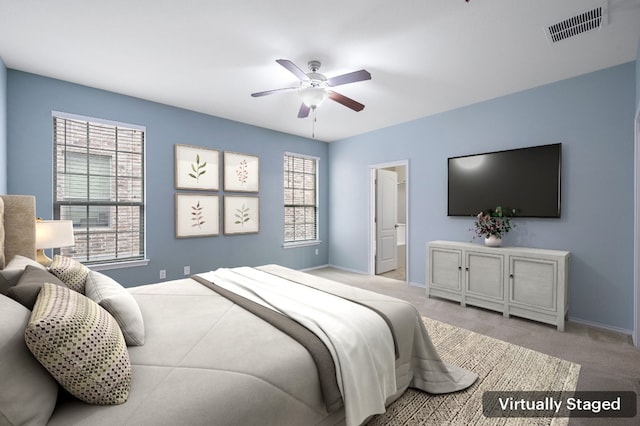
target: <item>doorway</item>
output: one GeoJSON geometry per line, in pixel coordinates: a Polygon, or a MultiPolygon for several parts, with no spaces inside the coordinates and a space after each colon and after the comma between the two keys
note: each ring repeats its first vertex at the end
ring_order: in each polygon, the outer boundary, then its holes
{"type": "Polygon", "coordinates": [[[408,280],[408,217],[408,160],[398,162],[379,164],[370,166],[370,248],[369,271],[372,275],[377,275],[404,281],[408,280]]]}

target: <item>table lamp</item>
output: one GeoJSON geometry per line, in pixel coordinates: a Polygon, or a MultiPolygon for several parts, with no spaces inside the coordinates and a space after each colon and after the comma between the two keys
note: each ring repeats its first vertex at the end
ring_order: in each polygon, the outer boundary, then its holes
{"type": "Polygon", "coordinates": [[[44,252],[44,249],[56,248],[73,246],[75,244],[73,228],[73,222],[70,220],[44,220],[38,219],[36,222],[36,235],[37,261],[44,266],[49,266],[52,261],[44,252]]]}

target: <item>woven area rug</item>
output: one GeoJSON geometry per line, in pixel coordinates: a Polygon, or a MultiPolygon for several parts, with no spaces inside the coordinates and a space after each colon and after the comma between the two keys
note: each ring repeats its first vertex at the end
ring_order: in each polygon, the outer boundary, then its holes
{"type": "Polygon", "coordinates": [[[374,417],[368,422],[366,426],[438,425],[566,425],[569,418],[487,418],[482,413],[482,396],[485,391],[517,391],[521,390],[550,391],[574,391],[580,370],[580,365],[447,324],[423,317],[427,329],[442,359],[447,363],[465,368],[478,374],[479,378],[471,387],[463,391],[444,395],[433,395],[409,388],[403,396],[390,406],[385,413],[374,417]]]}

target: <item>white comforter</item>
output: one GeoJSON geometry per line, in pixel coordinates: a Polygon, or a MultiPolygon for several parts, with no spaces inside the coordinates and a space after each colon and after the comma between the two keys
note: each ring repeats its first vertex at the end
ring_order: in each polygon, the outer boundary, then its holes
{"type": "Polygon", "coordinates": [[[385,320],[370,309],[333,295],[251,268],[223,269],[225,268],[199,275],[215,284],[290,317],[302,324],[315,333],[325,344],[332,354],[336,368],[338,385],[344,398],[347,426],[358,425],[372,415],[384,412],[386,399],[396,392],[395,353],[393,338],[385,320]]]}

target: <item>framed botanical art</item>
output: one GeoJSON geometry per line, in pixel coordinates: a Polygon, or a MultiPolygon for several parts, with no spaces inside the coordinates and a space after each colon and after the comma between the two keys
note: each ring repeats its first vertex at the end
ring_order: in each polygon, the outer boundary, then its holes
{"type": "Polygon", "coordinates": [[[186,193],[176,193],[175,198],[175,234],[176,238],[202,237],[219,235],[220,220],[219,213],[220,215],[219,195],[210,195],[186,193]]]}
{"type": "Polygon", "coordinates": [[[174,144],[174,151],[175,164],[174,168],[175,184],[176,189],[204,190],[219,191],[219,150],[188,145],[174,144]]]}
{"type": "Polygon", "coordinates": [[[259,157],[254,155],[236,153],[234,152],[224,151],[224,191],[249,192],[259,192],[259,157]]]}
{"type": "Polygon", "coordinates": [[[259,233],[259,219],[260,215],[259,204],[259,197],[255,196],[246,196],[224,195],[224,235],[238,234],[259,233]]]}

